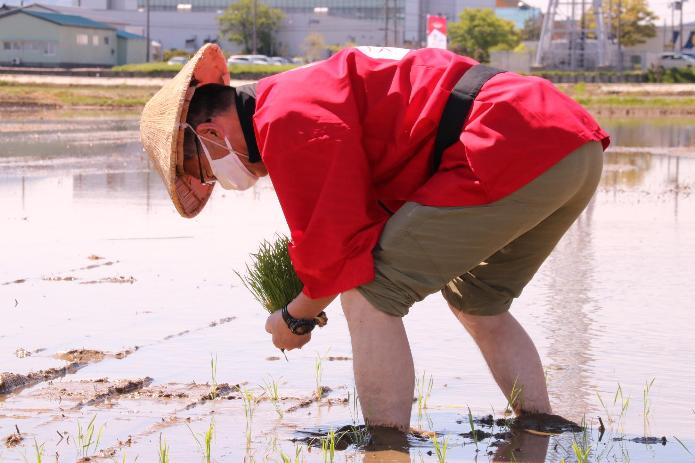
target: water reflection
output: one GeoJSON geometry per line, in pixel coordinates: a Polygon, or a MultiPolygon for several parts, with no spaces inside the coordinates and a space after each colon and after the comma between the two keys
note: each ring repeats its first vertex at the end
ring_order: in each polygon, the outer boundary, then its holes
{"type": "Polygon", "coordinates": [[[625,119],[613,118],[600,121],[602,127],[610,133],[613,146],[640,147],[695,147],[695,118],[670,118],[666,117],[649,119],[635,118],[625,119]]]}
{"type": "MultiPolygon", "coordinates": [[[[245,308],[233,307],[243,329],[205,338],[204,342],[164,346],[146,362],[147,350],[119,368],[130,369],[124,375],[156,373],[157,377],[186,381],[209,378],[206,360],[212,345],[234,361],[232,378],[258,383],[267,372],[286,377],[292,385],[309,383],[316,350],[349,345],[345,332],[337,330],[313,341],[307,359],[297,356],[291,372],[279,365],[257,362],[268,341],[257,336],[253,310],[242,289],[230,289],[230,276],[262,236],[268,236],[285,225],[269,181],[260,181],[252,191],[241,193],[217,191],[205,214],[186,222],[175,213],[157,174],[150,169],[137,141],[136,123],[118,125],[81,123],[74,134],[63,134],[64,127],[53,129],[54,135],[29,137],[1,122],[0,131],[0,206],[3,211],[0,282],[35,275],[25,285],[3,286],[0,294],[12,308],[16,297],[25,315],[32,307],[36,320],[62,313],[80,322],[68,328],[64,319],[55,319],[55,333],[30,332],[48,346],[76,347],[84,344],[84,331],[103,344],[105,338],[117,346],[141,343],[127,323],[118,334],[92,316],[79,318],[70,311],[79,306],[89,307],[97,294],[103,311],[119,314],[118,320],[128,320],[123,308],[138,300],[137,309],[146,308],[157,323],[136,321],[148,330],[169,328],[190,309],[206,314],[221,307],[218,318],[229,313],[229,298],[245,308]],[[41,275],[84,265],[73,261],[95,252],[120,260],[118,274],[136,275],[138,283],[127,288],[62,285],[41,280],[41,275]],[[167,237],[175,235],[191,238],[175,242],[177,256],[171,255],[171,244],[160,241],[135,241],[133,237],[167,237]],[[183,291],[176,282],[192,276],[196,291],[183,291]],[[177,359],[169,369],[160,367],[166,355],[177,359]],[[243,228],[238,226],[239,217],[254,216],[243,228]],[[178,264],[193,255],[183,271],[178,264]]],[[[695,398],[689,385],[694,383],[691,304],[689,293],[695,259],[695,157],[614,151],[606,154],[605,170],[598,194],[554,252],[519,303],[529,326],[541,326],[538,342],[549,370],[549,387],[555,409],[578,420],[585,412],[594,416],[597,410],[596,392],[612,394],[618,381],[631,394],[634,405],[627,423],[641,429],[640,396],[645,379],[657,376],[655,399],[655,429],[664,434],[693,438],[693,418],[688,411],[695,398]]],[[[429,350],[427,359],[436,370],[434,403],[462,405],[469,400],[474,410],[499,400],[499,392],[475,363],[475,351],[453,352],[445,340],[457,340],[460,327],[441,323],[432,312],[414,310],[412,316],[413,344],[429,350]]],[[[559,462],[555,439],[523,434],[479,454],[479,461],[559,462]]],[[[613,146],[646,146],[646,138],[670,146],[692,145],[694,127],[639,128],[618,127],[613,146]]],[[[371,451],[355,456],[353,461],[380,462],[434,461],[427,442],[406,452],[390,450],[371,451]]],[[[470,441],[463,442],[453,424],[455,412],[439,412],[442,417],[432,428],[449,431],[455,445],[450,447],[451,461],[472,461],[475,454],[470,441]]],[[[14,319],[4,320],[0,364],[25,341],[26,327],[14,319]]],[[[340,385],[351,382],[349,365],[330,364],[330,382],[340,385]]],[[[666,448],[675,458],[667,460],[659,448],[658,461],[682,461],[677,444],[666,448]]],[[[333,419],[337,406],[328,415],[314,419],[333,419]]],[[[619,462],[623,443],[615,444],[619,462]]],[[[571,437],[560,444],[570,449],[571,437]]],[[[177,332],[191,327],[182,322],[177,332]]],[[[658,459],[642,456],[640,462],[658,459]]]]}
{"type": "Polygon", "coordinates": [[[546,360],[548,388],[556,412],[575,420],[580,420],[590,407],[593,396],[591,380],[593,376],[592,367],[594,359],[592,342],[595,329],[593,316],[599,309],[599,304],[593,299],[593,271],[595,267],[591,225],[596,203],[592,201],[545,263],[547,270],[544,285],[544,318],[540,321],[548,334],[547,360],[546,360]]]}

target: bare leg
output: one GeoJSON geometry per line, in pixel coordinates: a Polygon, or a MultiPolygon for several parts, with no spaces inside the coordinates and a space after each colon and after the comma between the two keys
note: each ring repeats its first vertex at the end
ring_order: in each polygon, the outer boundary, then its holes
{"type": "Polygon", "coordinates": [[[352,346],[354,375],[359,398],[366,425],[393,427],[406,432],[409,428],[414,388],[414,369],[412,357],[406,333],[401,319],[381,312],[372,305],[356,290],[351,290],[341,294],[341,303],[348,323],[352,346]]]}
{"type": "Polygon", "coordinates": [[[524,413],[552,413],[550,405],[544,373],[540,358],[533,342],[523,328],[509,312],[492,316],[480,316],[468,315],[450,306],[450,308],[476,342],[486,361],[498,385],[508,400],[512,401],[514,388],[520,392],[518,399],[511,404],[517,414],[524,413]]]}

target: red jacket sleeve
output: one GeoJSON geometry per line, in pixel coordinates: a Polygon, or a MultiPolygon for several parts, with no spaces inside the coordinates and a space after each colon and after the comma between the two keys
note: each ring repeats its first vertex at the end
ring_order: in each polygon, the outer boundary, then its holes
{"type": "Polygon", "coordinates": [[[320,101],[303,101],[297,98],[288,98],[280,91],[264,111],[269,111],[260,118],[268,122],[257,128],[262,145],[261,152],[291,232],[290,254],[295,270],[304,284],[304,293],[313,299],[337,294],[373,280],[374,276],[372,253],[388,215],[379,207],[375,198],[369,161],[361,143],[361,129],[356,105],[347,86],[336,81],[336,89],[326,89],[327,94],[333,96],[320,101]]]}

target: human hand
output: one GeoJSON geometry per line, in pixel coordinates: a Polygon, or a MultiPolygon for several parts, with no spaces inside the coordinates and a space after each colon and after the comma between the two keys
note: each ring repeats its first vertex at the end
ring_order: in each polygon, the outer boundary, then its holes
{"type": "Polygon", "coordinates": [[[278,348],[284,350],[291,350],[296,348],[300,348],[310,341],[311,337],[311,332],[304,335],[297,335],[291,332],[282,317],[281,311],[279,310],[269,316],[266,321],[265,328],[268,333],[272,334],[272,343],[278,348]]]}

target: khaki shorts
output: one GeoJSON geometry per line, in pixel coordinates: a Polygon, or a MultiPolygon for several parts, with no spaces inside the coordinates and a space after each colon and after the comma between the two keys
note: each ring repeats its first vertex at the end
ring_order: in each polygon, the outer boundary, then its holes
{"type": "Polygon", "coordinates": [[[465,207],[432,207],[410,202],[401,207],[388,221],[374,251],[375,280],[356,289],[379,310],[395,316],[405,316],[412,304],[439,290],[450,305],[472,315],[494,315],[506,312],[567,230],[588,204],[598,184],[602,169],[603,152],[600,142],[590,142],[580,147],[543,174],[519,190],[500,200],[486,205],[465,207]]]}

